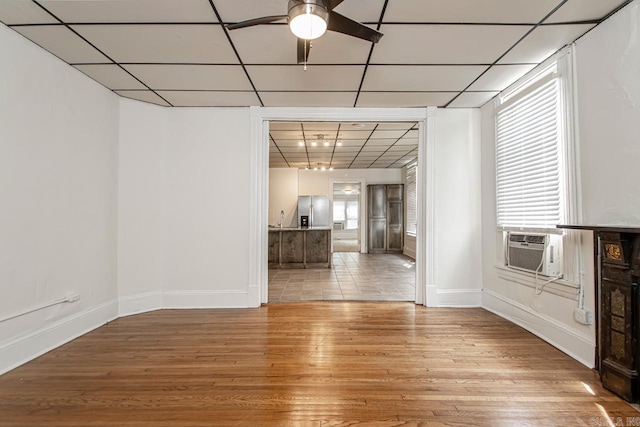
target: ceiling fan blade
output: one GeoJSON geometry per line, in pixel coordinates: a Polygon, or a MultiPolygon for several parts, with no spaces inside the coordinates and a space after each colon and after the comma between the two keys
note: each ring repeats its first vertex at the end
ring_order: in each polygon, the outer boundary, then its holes
{"type": "Polygon", "coordinates": [[[344,1],[345,0],[324,0],[325,5],[329,11],[333,10],[336,7],[344,1]]]}
{"type": "Polygon", "coordinates": [[[262,24],[265,24],[289,18],[287,15],[278,15],[276,16],[270,16],[252,19],[232,24],[227,24],[226,26],[229,30],[233,30],[262,24]]]}
{"type": "Polygon", "coordinates": [[[308,61],[309,53],[311,46],[310,40],[308,40],[297,38],[297,63],[300,64],[307,63],[308,61]]]}
{"type": "Polygon", "coordinates": [[[382,38],[383,34],[360,23],[352,20],[331,10],[327,29],[376,43],[382,38]]]}

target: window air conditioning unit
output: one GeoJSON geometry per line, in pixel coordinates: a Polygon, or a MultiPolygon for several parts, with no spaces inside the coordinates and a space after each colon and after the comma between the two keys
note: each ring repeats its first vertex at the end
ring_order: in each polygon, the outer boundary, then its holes
{"type": "Polygon", "coordinates": [[[344,222],[334,222],[333,225],[333,230],[339,231],[337,230],[344,230],[344,222]]]}
{"type": "Polygon", "coordinates": [[[513,268],[531,272],[536,272],[541,275],[552,277],[558,277],[562,276],[562,235],[546,234],[519,233],[509,232],[507,235],[507,266],[513,268]]]}

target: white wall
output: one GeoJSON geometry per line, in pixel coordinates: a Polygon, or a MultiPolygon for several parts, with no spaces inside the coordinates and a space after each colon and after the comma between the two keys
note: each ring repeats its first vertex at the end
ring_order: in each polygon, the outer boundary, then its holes
{"type": "Polygon", "coordinates": [[[73,293],[80,294],[79,302],[60,304],[0,323],[0,369],[1,373],[116,317],[117,225],[117,154],[119,103],[117,96],[14,32],[0,25],[0,158],[0,318],[4,318],[59,299],[73,293]]]}
{"type": "Polygon", "coordinates": [[[330,196],[334,193],[331,184],[331,178],[338,182],[341,179],[352,180],[361,178],[365,179],[367,185],[378,184],[396,184],[401,183],[401,174],[400,169],[361,169],[337,170],[331,171],[299,170],[299,193],[303,195],[325,195],[330,196]]]}
{"type": "Polygon", "coordinates": [[[248,246],[249,176],[249,108],[201,108],[167,109],[123,99],[120,138],[121,165],[120,172],[120,202],[119,291],[121,296],[120,313],[124,315],[165,307],[214,307],[247,306],[249,250],[248,246]]]}
{"type": "Polygon", "coordinates": [[[434,202],[434,282],[437,289],[437,302],[428,304],[441,306],[452,305],[480,306],[482,288],[480,242],[481,233],[480,210],[481,206],[480,191],[480,115],[478,109],[439,109],[437,113],[436,121],[434,186],[435,190],[434,202]]]}
{"type": "MultiPolygon", "coordinates": [[[[577,121],[582,211],[583,224],[640,224],[640,190],[637,185],[637,163],[640,158],[640,147],[637,136],[640,119],[640,85],[637,77],[640,70],[640,44],[637,36],[640,23],[640,2],[637,0],[578,40],[574,53],[576,60],[578,121],[577,121]]],[[[495,210],[495,153],[494,112],[491,103],[482,107],[482,213],[483,235],[482,243],[484,292],[483,303],[485,307],[521,325],[589,366],[594,364],[595,327],[578,324],[573,318],[573,311],[578,302],[546,293],[537,296],[533,289],[499,277],[495,268],[497,245],[495,210]]],[[[584,287],[586,308],[594,310],[595,288],[594,284],[592,235],[584,231],[582,238],[584,262],[581,282],[584,287]]]]}
{"type": "Polygon", "coordinates": [[[577,57],[579,129],[582,179],[583,222],[589,224],[617,224],[640,225],[640,191],[638,185],[638,163],[640,156],[640,1],[636,0],[628,6],[582,38],[576,43],[577,57]]]}
{"type": "Polygon", "coordinates": [[[280,216],[281,211],[285,211],[285,219],[283,223],[285,227],[297,227],[297,220],[298,186],[298,169],[294,168],[269,168],[269,214],[268,223],[271,225],[277,225],[281,221],[280,216]]]}
{"type": "Polygon", "coordinates": [[[118,292],[120,299],[120,313],[125,314],[154,309],[162,305],[161,294],[166,285],[167,205],[169,201],[167,196],[168,144],[168,121],[170,110],[162,107],[122,98],[121,107],[119,151],[118,256],[118,292]],[[140,295],[147,295],[147,301],[140,301],[140,295]]]}

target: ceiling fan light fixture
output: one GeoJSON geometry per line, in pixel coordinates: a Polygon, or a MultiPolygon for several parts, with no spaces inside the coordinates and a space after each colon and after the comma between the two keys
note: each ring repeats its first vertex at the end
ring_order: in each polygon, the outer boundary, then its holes
{"type": "Polygon", "coordinates": [[[329,13],[322,3],[315,0],[302,2],[290,0],[289,5],[288,21],[290,29],[295,36],[301,39],[312,40],[321,36],[326,32],[329,18],[329,13]]]}

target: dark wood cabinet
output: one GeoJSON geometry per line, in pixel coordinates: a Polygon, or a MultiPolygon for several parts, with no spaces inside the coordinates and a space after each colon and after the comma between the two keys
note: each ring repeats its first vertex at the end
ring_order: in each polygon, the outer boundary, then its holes
{"type": "Polygon", "coordinates": [[[638,284],[640,280],[640,228],[592,226],[558,226],[562,228],[592,230],[594,234],[595,263],[596,273],[597,366],[603,386],[630,402],[637,402],[640,398],[640,303],[638,291],[638,284]]]}

